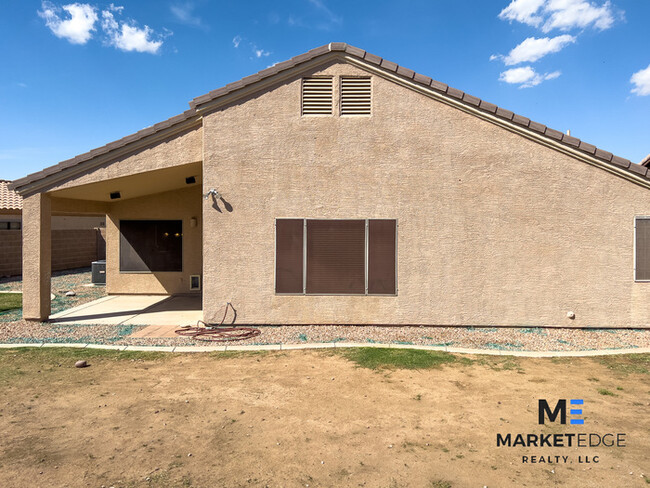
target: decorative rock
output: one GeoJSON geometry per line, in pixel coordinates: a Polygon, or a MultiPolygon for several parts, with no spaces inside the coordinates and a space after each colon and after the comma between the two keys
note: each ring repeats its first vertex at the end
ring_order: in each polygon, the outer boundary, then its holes
{"type": "Polygon", "coordinates": [[[83,360],[80,360],[75,362],[75,367],[78,368],[84,368],[88,366],[88,365],[87,361],[83,360]]]}
{"type": "Polygon", "coordinates": [[[76,292],[72,291],[69,291],[65,293],[65,296],[70,297],[72,297],[76,296],[76,292]]]}

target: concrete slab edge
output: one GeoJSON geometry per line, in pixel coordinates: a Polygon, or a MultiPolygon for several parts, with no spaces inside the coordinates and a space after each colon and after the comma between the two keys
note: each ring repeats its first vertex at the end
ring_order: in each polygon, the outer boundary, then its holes
{"type": "Polygon", "coordinates": [[[639,348],[569,351],[517,351],[463,348],[443,346],[378,343],[346,343],[342,342],[322,343],[288,344],[254,345],[185,346],[147,346],[125,345],[112,345],[73,343],[49,343],[39,342],[33,343],[0,344],[0,349],[34,347],[32,348],[51,347],[61,347],[99,349],[126,351],[172,352],[177,353],[212,352],[241,351],[268,351],[349,348],[386,348],[437,351],[462,354],[506,356],[547,358],[556,357],[582,357],[650,353],[650,348],[639,348]]]}

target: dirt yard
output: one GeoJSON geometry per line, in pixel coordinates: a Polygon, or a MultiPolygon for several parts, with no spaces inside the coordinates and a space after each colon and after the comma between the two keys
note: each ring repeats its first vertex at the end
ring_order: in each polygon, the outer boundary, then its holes
{"type": "Polygon", "coordinates": [[[174,355],[45,348],[0,351],[0,482],[3,487],[336,487],[507,487],[511,486],[614,487],[650,486],[650,415],[650,355],[555,360],[480,356],[466,357],[420,351],[365,349],[342,351],[311,351],[174,355]],[[626,433],[626,447],[548,448],[496,447],[496,433],[626,433]],[[584,425],[538,424],[537,399],[584,398],[584,425]],[[567,464],[522,464],[522,456],[570,456],[567,464]],[[599,463],[578,463],[578,456],[599,456],[599,463]],[[76,359],[87,359],[91,367],[74,369],[76,359]]]}

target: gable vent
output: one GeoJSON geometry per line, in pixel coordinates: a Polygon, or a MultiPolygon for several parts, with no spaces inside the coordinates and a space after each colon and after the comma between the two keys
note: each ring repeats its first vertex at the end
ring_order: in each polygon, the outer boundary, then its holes
{"type": "Polygon", "coordinates": [[[332,78],[304,78],[302,85],[302,115],[332,115],[333,86],[332,78]]]}
{"type": "Polygon", "coordinates": [[[371,82],[370,77],[359,78],[343,77],[341,80],[341,115],[371,115],[371,82]]]}

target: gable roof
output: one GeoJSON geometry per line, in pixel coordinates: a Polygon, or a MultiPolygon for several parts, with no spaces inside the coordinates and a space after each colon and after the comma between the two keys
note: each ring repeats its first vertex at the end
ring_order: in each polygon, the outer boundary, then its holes
{"type": "Polygon", "coordinates": [[[0,180],[0,210],[22,210],[23,204],[23,200],[21,196],[16,192],[10,189],[9,188],[10,181],[6,180],[0,180]]]}
{"type": "Polygon", "coordinates": [[[292,69],[321,57],[341,56],[350,61],[354,60],[363,62],[363,66],[371,66],[382,72],[393,75],[399,80],[407,82],[410,88],[421,87],[432,93],[437,94],[439,100],[452,102],[456,106],[471,109],[472,113],[482,113],[489,117],[506,122],[510,125],[529,131],[535,138],[558,143],[569,150],[573,155],[582,154],[620,172],[650,182],[649,167],[650,161],[647,157],[640,165],[590,144],[471,95],[390,61],[345,43],[333,42],[302,54],[195,98],[189,102],[190,109],[183,113],[118,140],[12,182],[9,187],[23,194],[37,191],[34,186],[40,181],[63,171],[76,172],[75,167],[82,172],[78,167],[95,158],[148,138],[160,132],[165,132],[189,121],[199,122],[203,112],[209,109],[224,98],[232,101],[248,93],[247,89],[258,87],[268,80],[273,79],[292,69]]]}

